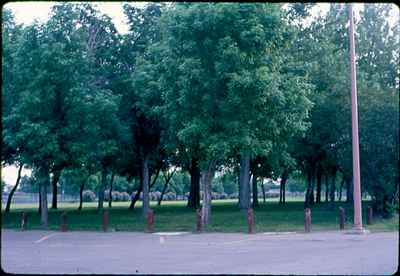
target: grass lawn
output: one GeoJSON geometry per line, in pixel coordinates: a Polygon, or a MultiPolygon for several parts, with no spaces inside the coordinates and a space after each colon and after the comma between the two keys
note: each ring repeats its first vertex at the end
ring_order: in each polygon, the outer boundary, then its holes
{"type": "MultiPolygon", "coordinates": [[[[260,202],[260,207],[255,210],[256,232],[287,231],[304,231],[303,217],[304,215],[302,198],[290,198],[284,206],[278,204],[277,199],[269,199],[266,203],[260,202]]],[[[167,201],[156,207],[156,202],[150,203],[154,211],[155,231],[195,231],[196,225],[196,214],[194,210],[186,208],[186,201],[167,201]]],[[[66,211],[68,218],[68,225],[70,230],[101,230],[101,217],[96,208],[97,202],[85,203],[82,211],[77,211],[78,203],[59,203],[59,210],[49,209],[49,229],[58,231],[61,212],[66,211]]],[[[238,210],[237,200],[213,200],[211,224],[206,230],[212,232],[247,232],[247,225],[246,212],[238,210]]],[[[312,231],[327,230],[339,230],[338,206],[343,206],[346,211],[346,228],[351,229],[353,217],[352,204],[340,203],[334,203],[333,209],[329,204],[323,203],[312,207],[312,231]]],[[[110,229],[117,231],[137,231],[141,232],[145,230],[145,222],[141,213],[141,205],[139,201],[134,211],[128,210],[129,202],[114,202],[110,211],[110,229]]],[[[12,205],[10,214],[4,214],[4,204],[2,204],[2,218],[1,222],[2,228],[11,229],[9,228],[19,229],[22,210],[28,213],[28,229],[40,229],[40,219],[37,209],[37,204],[22,204],[12,205]]],[[[399,218],[397,214],[391,219],[374,218],[374,224],[364,226],[371,231],[397,231],[399,226],[399,218]]],[[[363,222],[366,223],[366,209],[369,202],[363,202],[363,222]]],[[[104,202],[107,210],[108,203],[104,202]]]]}

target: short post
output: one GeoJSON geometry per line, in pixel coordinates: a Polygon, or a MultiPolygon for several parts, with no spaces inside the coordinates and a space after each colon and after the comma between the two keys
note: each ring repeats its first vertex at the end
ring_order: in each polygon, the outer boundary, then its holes
{"type": "Polygon", "coordinates": [[[65,211],[61,214],[61,223],[60,228],[61,232],[65,232],[68,231],[67,220],[67,215],[65,211]]]}
{"type": "Polygon", "coordinates": [[[373,224],[373,210],[371,206],[368,206],[367,211],[368,209],[367,224],[369,225],[373,224]]]}
{"type": "Polygon", "coordinates": [[[202,214],[201,209],[197,209],[196,211],[197,223],[197,232],[199,232],[199,233],[203,231],[202,216],[202,214]]]}
{"type": "Polygon", "coordinates": [[[310,208],[306,208],[305,211],[304,217],[305,231],[307,233],[311,232],[311,212],[310,208]]]}
{"type": "Polygon", "coordinates": [[[339,208],[339,218],[340,230],[344,230],[345,220],[345,212],[344,208],[340,207],[339,208]]]}
{"type": "Polygon", "coordinates": [[[24,212],[22,212],[21,219],[21,230],[23,231],[27,230],[27,214],[24,212]]]}
{"type": "Polygon", "coordinates": [[[253,234],[254,232],[254,213],[252,208],[248,208],[247,211],[247,216],[248,228],[248,232],[249,234],[253,234]]]}
{"type": "Polygon", "coordinates": [[[108,210],[104,210],[103,212],[102,223],[102,228],[104,232],[107,232],[108,231],[109,221],[109,214],[108,210]]]}
{"type": "Polygon", "coordinates": [[[147,213],[147,232],[151,233],[154,232],[154,214],[152,209],[149,209],[147,213]]]}

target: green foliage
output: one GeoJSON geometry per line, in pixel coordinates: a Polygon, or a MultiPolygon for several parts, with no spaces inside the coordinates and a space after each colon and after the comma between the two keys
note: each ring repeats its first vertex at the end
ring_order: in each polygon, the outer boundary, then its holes
{"type": "Polygon", "coordinates": [[[134,76],[135,86],[145,89],[144,97],[152,103],[154,114],[162,116],[171,132],[175,134],[177,140],[188,148],[198,147],[203,161],[223,158],[235,152],[247,152],[255,154],[267,154],[272,148],[272,140],[286,133],[304,129],[302,120],[306,115],[309,103],[305,96],[307,92],[307,86],[296,78],[289,80],[280,72],[281,59],[282,25],[279,6],[264,4],[227,4],[218,5],[208,4],[173,5],[161,19],[162,36],[161,41],[150,48],[146,58],[139,61],[140,68],[134,76]],[[303,107],[294,109],[295,104],[303,107]]]}
{"type": "Polygon", "coordinates": [[[3,180],[2,178],[1,181],[1,192],[3,195],[6,185],[6,184],[3,180]]]}
{"type": "Polygon", "coordinates": [[[32,173],[31,176],[29,176],[25,175],[21,177],[19,187],[18,186],[19,191],[29,193],[37,193],[39,188],[38,187],[38,182],[36,178],[34,173],[32,173]]]}
{"type": "Polygon", "coordinates": [[[214,192],[218,192],[220,193],[224,192],[230,195],[238,192],[238,182],[237,177],[234,173],[229,171],[225,171],[223,174],[216,176],[214,180],[213,181],[213,187],[212,187],[214,192]]]}
{"type": "MultiPolygon", "coordinates": [[[[127,3],[123,6],[129,27],[128,34],[119,34],[109,17],[102,14],[90,3],[61,3],[53,6],[49,20],[43,23],[35,22],[27,26],[17,26],[9,9],[2,10],[2,164],[24,164],[34,169],[34,175],[21,179],[21,190],[36,192],[39,178],[36,172],[48,167],[50,173],[64,170],[59,183],[66,193],[76,194],[86,178],[85,189],[96,191],[101,187],[99,170],[106,171],[108,184],[111,172],[115,174],[114,191],[130,193],[138,189],[144,157],[150,157],[150,171],[153,175],[160,167],[164,172],[176,165],[179,169],[172,178],[167,191],[182,195],[189,191],[189,165],[192,158],[200,159],[201,170],[212,160],[217,160],[220,172],[213,182],[213,192],[237,193],[237,158],[241,155],[252,155],[251,172],[260,177],[276,179],[286,172],[292,172],[286,187],[292,191],[304,190],[306,184],[297,171],[305,175],[310,169],[320,167],[325,175],[334,175],[337,171],[349,180],[352,175],[350,91],[348,48],[348,10],[345,4],[332,4],[327,14],[307,23],[313,4],[291,3],[284,10],[281,4],[261,3],[176,3],[172,4],[152,3],[141,9],[127,3]]],[[[399,23],[389,26],[387,19],[390,9],[389,4],[366,4],[356,25],[361,175],[362,189],[373,197],[375,209],[386,216],[398,206],[399,181],[398,110],[399,66],[399,23]]],[[[161,191],[165,180],[161,174],[153,189],[161,191]]]]}

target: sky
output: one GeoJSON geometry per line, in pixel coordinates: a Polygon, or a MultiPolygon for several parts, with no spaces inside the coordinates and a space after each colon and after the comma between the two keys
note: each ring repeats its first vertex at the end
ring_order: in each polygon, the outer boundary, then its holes
{"type": "MultiPolygon", "coordinates": [[[[47,2],[34,1],[30,2],[10,2],[2,7],[10,8],[14,15],[17,23],[27,25],[31,24],[36,19],[40,22],[45,22],[49,16],[50,10],[53,5],[58,2],[47,2]]],[[[111,17],[117,29],[121,33],[126,33],[128,30],[123,12],[122,5],[126,2],[91,2],[92,4],[96,4],[101,12],[111,17]]],[[[17,173],[18,169],[14,166],[3,167],[1,171],[1,178],[9,185],[14,185],[17,177],[17,173]]],[[[325,14],[329,8],[329,3],[317,3],[317,5],[313,8],[311,12],[313,16],[317,16],[320,13],[325,14]]],[[[393,4],[392,14],[388,22],[392,23],[396,20],[399,20],[399,8],[393,4]]],[[[359,11],[363,9],[363,3],[357,3],[352,6],[357,20],[359,11]]],[[[141,7],[145,5],[146,2],[129,2],[129,4],[141,7]]],[[[30,170],[23,169],[22,175],[30,175],[30,170]]]]}
{"type": "MultiPolygon", "coordinates": [[[[29,24],[33,22],[34,18],[44,23],[47,18],[48,18],[51,7],[58,2],[47,2],[34,1],[30,2],[11,2],[6,4],[5,7],[10,8],[13,12],[15,16],[17,23],[29,24]]],[[[116,27],[120,33],[126,33],[128,29],[126,24],[123,12],[122,5],[126,2],[93,2],[91,3],[96,4],[101,12],[111,17],[116,27]]],[[[329,8],[329,3],[319,3],[312,9],[312,13],[315,17],[319,12],[325,13],[329,8]]],[[[357,3],[352,6],[357,18],[359,10],[363,8],[363,4],[357,3]]],[[[145,2],[128,2],[130,4],[141,7],[147,3],[145,2]]],[[[397,9],[397,15],[398,13],[398,7],[397,9]]]]}
{"type": "MultiPolygon", "coordinates": [[[[58,2],[42,2],[36,1],[34,2],[11,2],[6,4],[5,7],[10,8],[14,14],[16,19],[17,23],[30,24],[37,18],[40,22],[45,22],[49,15],[50,10],[53,5],[58,2]]],[[[92,4],[96,4],[101,12],[111,17],[117,29],[121,33],[126,33],[128,30],[123,12],[122,5],[126,2],[91,2],[92,4]]],[[[132,5],[138,6],[140,7],[145,5],[145,2],[128,2],[132,5]]]]}
{"type": "MultiPolygon", "coordinates": [[[[17,23],[28,24],[32,23],[36,19],[44,23],[49,16],[50,9],[56,2],[49,2],[32,1],[30,2],[10,2],[3,6],[11,9],[15,16],[17,23]]],[[[127,2],[95,2],[90,2],[96,5],[102,13],[106,14],[111,17],[117,29],[121,33],[126,33],[128,30],[123,12],[122,5],[127,2]]],[[[323,14],[327,12],[329,8],[330,3],[317,3],[311,11],[313,16],[317,16],[320,12],[323,14]]],[[[391,15],[388,22],[392,23],[396,20],[399,20],[399,9],[395,4],[390,4],[393,6],[391,15]]],[[[363,9],[364,3],[354,3],[353,8],[356,19],[359,17],[359,12],[363,9]]],[[[142,7],[147,3],[145,2],[129,2],[129,4],[142,7]]]]}

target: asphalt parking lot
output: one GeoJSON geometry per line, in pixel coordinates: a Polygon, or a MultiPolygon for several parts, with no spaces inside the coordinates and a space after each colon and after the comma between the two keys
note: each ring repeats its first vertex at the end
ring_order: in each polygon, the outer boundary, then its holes
{"type": "Polygon", "coordinates": [[[222,233],[155,233],[111,232],[105,233],[95,232],[16,231],[12,230],[1,230],[1,268],[8,273],[70,274],[275,274],[324,274],[328,275],[341,274],[374,275],[393,274],[398,270],[399,244],[399,232],[372,233],[363,235],[352,235],[341,232],[285,233],[232,234],[222,233]]]}

